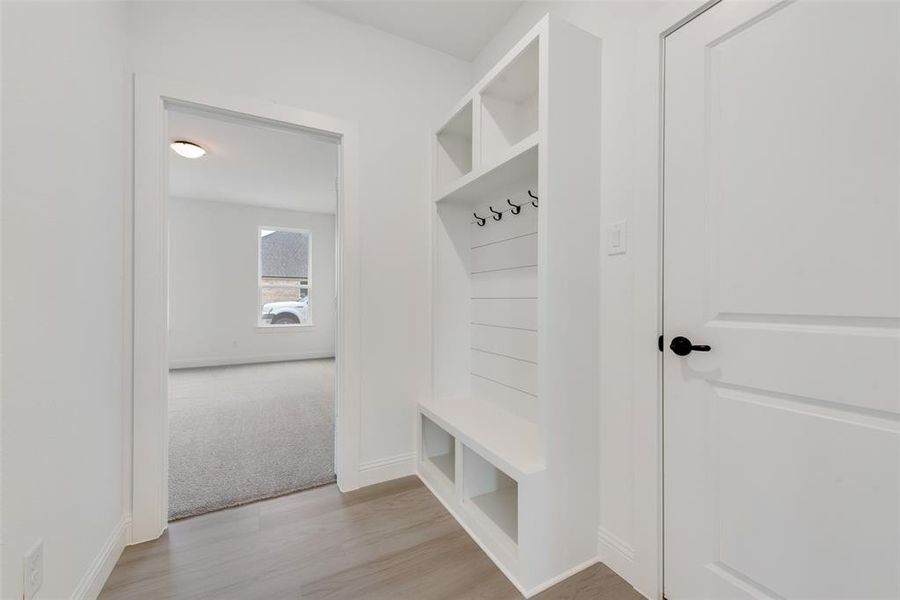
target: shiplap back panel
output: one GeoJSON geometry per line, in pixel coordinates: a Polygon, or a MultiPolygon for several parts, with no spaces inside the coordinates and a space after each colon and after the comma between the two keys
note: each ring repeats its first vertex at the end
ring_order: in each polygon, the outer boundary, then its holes
{"type": "Polygon", "coordinates": [[[473,274],[508,269],[537,266],[537,234],[530,234],[474,248],[471,251],[471,266],[473,274]]]}
{"type": "Polygon", "coordinates": [[[473,349],[471,356],[471,366],[473,374],[517,390],[533,395],[537,393],[537,367],[536,363],[514,359],[504,356],[473,349]]]}
{"type": "Polygon", "coordinates": [[[534,331],[472,324],[471,329],[471,340],[472,348],[478,349],[488,352],[535,363],[537,362],[537,333],[534,331]]]}
{"type": "Polygon", "coordinates": [[[472,274],[471,278],[472,298],[537,298],[537,267],[522,267],[524,268],[509,269],[472,274]]]}
{"type": "Polygon", "coordinates": [[[491,402],[520,417],[536,422],[539,407],[537,396],[520,391],[473,374],[471,378],[471,396],[481,402],[491,402]]]}
{"type": "Polygon", "coordinates": [[[523,205],[519,215],[513,215],[504,199],[493,203],[495,209],[504,211],[499,221],[493,219],[487,204],[476,209],[477,214],[488,218],[484,226],[472,223],[470,260],[471,282],[471,387],[473,396],[481,401],[495,403],[520,416],[536,421],[538,417],[537,386],[537,264],[538,250],[537,211],[523,189],[512,196],[512,202],[523,205]]]}
{"type": "Polygon", "coordinates": [[[533,331],[537,331],[537,299],[473,299],[471,303],[472,309],[472,323],[476,324],[507,328],[522,329],[533,331]]]}

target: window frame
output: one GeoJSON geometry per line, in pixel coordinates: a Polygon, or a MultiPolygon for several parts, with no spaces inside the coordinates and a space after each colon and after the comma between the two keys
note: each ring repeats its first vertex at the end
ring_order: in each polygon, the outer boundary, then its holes
{"type": "Polygon", "coordinates": [[[256,281],[257,289],[256,312],[256,325],[257,331],[267,332],[286,331],[310,331],[314,326],[311,294],[313,278],[313,233],[311,229],[283,226],[276,226],[258,225],[256,234],[257,274],[256,281]],[[266,322],[262,317],[263,300],[262,295],[263,288],[262,281],[262,249],[263,231],[282,232],[306,234],[308,242],[308,259],[306,285],[300,283],[300,289],[306,289],[309,302],[307,310],[309,320],[305,323],[273,324],[266,322]]]}

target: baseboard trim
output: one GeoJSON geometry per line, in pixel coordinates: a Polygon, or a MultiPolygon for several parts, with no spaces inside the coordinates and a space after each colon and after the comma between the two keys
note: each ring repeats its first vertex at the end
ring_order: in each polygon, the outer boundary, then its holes
{"type": "Polygon", "coordinates": [[[233,357],[206,357],[194,359],[176,360],[171,360],[168,367],[173,370],[181,369],[252,364],[332,358],[335,356],[334,351],[329,352],[311,352],[271,355],[264,355],[233,357]]]}
{"type": "Polygon", "coordinates": [[[385,458],[360,463],[358,483],[359,487],[363,487],[407,476],[416,474],[415,463],[415,453],[411,452],[385,458]]]}
{"type": "Polygon", "coordinates": [[[528,598],[538,594],[584,570],[600,562],[599,557],[596,556],[589,559],[538,585],[523,593],[528,598]]]}
{"type": "Polygon", "coordinates": [[[95,600],[99,595],[108,578],[129,540],[130,520],[129,516],[123,515],[112,531],[76,588],[72,595],[72,600],[95,600]]]}
{"type": "Polygon", "coordinates": [[[598,529],[598,554],[601,561],[613,571],[628,582],[634,588],[635,584],[635,550],[630,544],[601,525],[598,529]]]}
{"type": "Polygon", "coordinates": [[[608,547],[629,561],[633,561],[635,556],[635,552],[632,546],[620,538],[604,527],[600,526],[598,529],[598,539],[599,543],[608,547]]]}

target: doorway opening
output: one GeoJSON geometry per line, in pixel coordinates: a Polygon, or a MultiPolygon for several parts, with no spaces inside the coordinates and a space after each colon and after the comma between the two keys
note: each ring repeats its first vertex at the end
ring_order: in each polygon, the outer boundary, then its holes
{"type": "Polygon", "coordinates": [[[335,482],[335,389],[338,177],[340,170],[340,139],[335,136],[195,106],[173,104],[166,106],[168,288],[167,319],[168,383],[168,520],[174,520],[335,482]]]}

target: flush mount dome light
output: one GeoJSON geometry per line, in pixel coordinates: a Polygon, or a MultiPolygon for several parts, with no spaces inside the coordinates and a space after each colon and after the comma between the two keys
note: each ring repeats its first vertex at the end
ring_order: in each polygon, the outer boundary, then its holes
{"type": "Polygon", "coordinates": [[[176,153],[183,157],[192,159],[204,156],[207,152],[204,148],[195,143],[183,140],[176,140],[171,143],[170,146],[176,153]]]}

